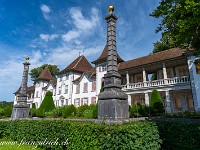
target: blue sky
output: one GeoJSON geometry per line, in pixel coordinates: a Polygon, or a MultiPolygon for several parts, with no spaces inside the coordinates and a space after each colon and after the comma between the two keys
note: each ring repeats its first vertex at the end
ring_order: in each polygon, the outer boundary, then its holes
{"type": "MultiPolygon", "coordinates": [[[[106,22],[104,19],[107,14],[108,16],[108,5],[114,5],[115,9],[114,13],[118,16],[117,27],[117,51],[124,60],[128,60],[147,55],[152,51],[153,47],[152,43],[158,41],[161,35],[154,32],[160,21],[148,15],[159,5],[159,0],[77,0],[14,0],[0,0],[0,84],[0,100],[13,101],[14,99],[14,93],[21,84],[23,68],[22,64],[25,60],[25,56],[29,56],[31,65],[30,69],[34,68],[46,63],[56,65],[62,70],[65,67],[82,52],[87,57],[90,62],[98,58],[106,43],[106,22]]],[[[30,78],[28,85],[32,85],[30,78]]]]}

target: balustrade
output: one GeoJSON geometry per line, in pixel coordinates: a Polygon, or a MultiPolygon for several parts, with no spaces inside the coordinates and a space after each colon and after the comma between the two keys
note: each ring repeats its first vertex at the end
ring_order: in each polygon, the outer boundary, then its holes
{"type": "Polygon", "coordinates": [[[185,76],[181,77],[178,77],[163,79],[151,81],[143,82],[133,83],[127,84],[122,86],[122,89],[130,89],[137,88],[150,87],[155,86],[168,85],[182,83],[186,83],[190,82],[190,81],[189,77],[185,76]]]}

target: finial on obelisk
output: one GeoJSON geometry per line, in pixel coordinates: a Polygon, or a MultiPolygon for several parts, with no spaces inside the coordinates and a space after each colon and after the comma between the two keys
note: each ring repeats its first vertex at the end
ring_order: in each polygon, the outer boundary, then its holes
{"type": "Polygon", "coordinates": [[[29,57],[27,55],[25,59],[26,59],[26,63],[27,62],[29,61],[29,57]]]}
{"type": "Polygon", "coordinates": [[[114,10],[114,6],[109,6],[108,9],[109,13],[111,14],[114,10]]]}

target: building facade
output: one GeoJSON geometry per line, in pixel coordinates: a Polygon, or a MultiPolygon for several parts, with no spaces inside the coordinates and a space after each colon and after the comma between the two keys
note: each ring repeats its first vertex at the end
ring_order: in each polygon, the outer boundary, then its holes
{"type": "MultiPolygon", "coordinates": [[[[158,90],[160,93],[167,113],[175,113],[187,111],[200,111],[200,73],[198,70],[200,63],[195,63],[199,58],[193,56],[193,51],[187,51],[176,48],[171,49],[128,61],[123,61],[117,53],[118,70],[122,77],[122,89],[128,96],[128,101],[131,106],[137,103],[145,105],[149,105],[151,94],[154,89],[158,90]]],[[[107,70],[107,47],[106,45],[98,59],[92,62],[95,66],[93,67],[84,56],[80,56],[76,59],[57,75],[57,79],[53,78],[48,68],[45,68],[36,81],[35,86],[28,87],[27,91],[29,104],[35,103],[37,109],[39,108],[47,91],[52,91],[55,106],[74,105],[77,107],[84,105],[96,104],[98,100],[98,95],[103,85],[103,78],[107,70]]],[[[18,90],[15,94],[15,101],[17,101],[18,90]]]]}

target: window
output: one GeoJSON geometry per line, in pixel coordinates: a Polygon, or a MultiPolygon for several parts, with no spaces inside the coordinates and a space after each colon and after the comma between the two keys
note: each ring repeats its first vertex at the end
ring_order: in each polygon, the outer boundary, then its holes
{"type": "Polygon", "coordinates": [[[76,98],[78,99],[75,99],[75,106],[78,107],[80,106],[80,98],[76,98]]]}
{"type": "Polygon", "coordinates": [[[84,98],[83,101],[83,105],[88,105],[88,98],[84,98]]]}
{"type": "Polygon", "coordinates": [[[61,87],[59,87],[59,91],[58,94],[61,94],[61,87]]]}
{"type": "Polygon", "coordinates": [[[66,105],[68,105],[68,99],[64,100],[66,101],[66,105]]]}
{"type": "Polygon", "coordinates": [[[106,71],[107,70],[107,66],[108,65],[104,64],[102,66],[102,72],[106,71]]]}
{"type": "Polygon", "coordinates": [[[91,104],[96,104],[96,97],[92,97],[91,100],[91,104]]]}
{"type": "Polygon", "coordinates": [[[88,83],[86,83],[88,82],[84,83],[83,92],[86,93],[88,92],[88,83]]]}
{"type": "Polygon", "coordinates": [[[66,80],[69,80],[69,74],[66,74],[66,80]]]}
{"type": "Polygon", "coordinates": [[[65,94],[68,94],[68,85],[65,85],[65,94]]]}
{"type": "Polygon", "coordinates": [[[62,81],[62,77],[59,77],[58,80],[61,81],[62,81]]]}
{"type": "Polygon", "coordinates": [[[76,94],[79,94],[80,92],[80,84],[76,85],[76,94]]]}
{"type": "Polygon", "coordinates": [[[96,81],[93,81],[92,84],[92,91],[96,91],[96,81]]]}
{"type": "Polygon", "coordinates": [[[102,68],[103,67],[99,66],[99,72],[102,72],[102,68]]]}
{"type": "Polygon", "coordinates": [[[65,105],[64,104],[64,100],[61,100],[61,106],[65,105]]]}

